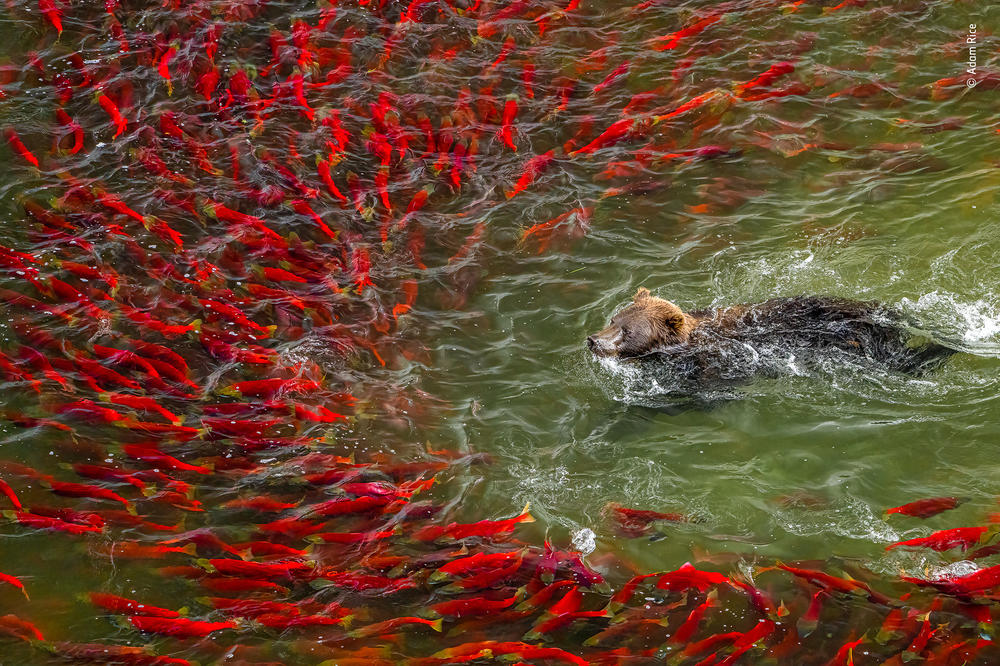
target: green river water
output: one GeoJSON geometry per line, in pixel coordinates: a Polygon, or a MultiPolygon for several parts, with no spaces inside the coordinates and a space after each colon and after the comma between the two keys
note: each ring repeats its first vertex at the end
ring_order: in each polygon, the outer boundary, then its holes
{"type": "MultiPolygon", "coordinates": [[[[1000,123],[993,84],[934,95],[933,81],[963,74],[967,24],[979,24],[979,75],[995,77],[1000,12],[981,2],[884,2],[825,14],[816,3],[796,11],[739,8],[726,15],[714,34],[727,45],[700,58],[681,76],[692,95],[747,80],[778,60],[792,60],[810,94],[732,107],[696,141],[739,151],[731,157],[650,167],[624,180],[594,180],[608,160],[559,158],[529,191],[509,201],[500,194],[520,173],[522,159],[568,141],[585,115],[595,115],[597,132],[611,123],[631,95],[668,81],[681,55],[651,52],[644,40],[684,25],[678,18],[714,3],[666,3],[637,18],[623,5],[599,7],[584,0],[587,17],[534,45],[542,80],[608,44],[613,55],[599,73],[582,74],[592,86],[620,61],[633,61],[630,77],[607,97],[556,120],[521,120],[518,160],[484,154],[462,197],[423,211],[429,237],[415,307],[401,322],[400,349],[386,368],[337,364],[324,350],[291,344],[286,351],[306,355],[357,386],[378,382],[413,397],[371,405],[337,435],[347,448],[412,455],[414,443],[488,454],[492,464],[461,467],[445,474],[434,495],[465,521],[515,516],[527,502],[536,522],[521,528],[520,539],[577,546],[599,572],[612,554],[634,571],[674,568],[685,561],[726,564],[843,558],[884,576],[920,572],[962,559],[958,554],[885,549],[886,544],[948,527],[980,524],[1000,506],[1000,395],[1000,231],[1000,123]],[[700,409],[661,410],[655,385],[620,364],[597,362],[583,344],[641,285],[687,309],[763,301],[778,296],[821,294],[881,301],[904,312],[927,334],[962,349],[940,370],[919,378],[832,363],[811,371],[792,365],[786,377],[757,380],[700,409]],[[611,503],[688,515],[690,521],[659,526],[653,537],[623,538],[609,521],[606,506],[611,503]],[[557,236],[543,252],[524,230],[581,204],[595,207],[588,224],[557,236]],[[966,499],[956,510],[925,521],[885,516],[885,508],[936,495],[966,499]],[[480,222],[488,231],[471,261],[446,263],[480,222]],[[868,82],[880,87],[873,96],[832,94],[868,82]],[[639,192],[602,198],[607,187],[640,183],[639,192]],[[907,150],[877,145],[915,143],[907,150]]],[[[17,572],[31,589],[32,617],[59,638],[121,638],[121,631],[79,601],[80,594],[109,584],[123,594],[177,606],[190,598],[180,582],[146,577],[147,562],[115,562],[79,542],[11,528],[0,541],[0,570],[17,572]]],[[[19,163],[3,177],[0,243],[25,247],[22,196],[50,197],[53,180],[27,180],[19,163]]],[[[66,440],[6,426],[0,435],[0,457],[56,471],[66,440]]],[[[68,45],[40,37],[40,22],[23,8],[0,20],[4,56],[20,69],[29,50],[67,51],[68,45]]],[[[443,64],[406,63],[397,77],[397,89],[453,100],[457,86],[443,64]]],[[[4,121],[45,133],[51,103],[28,87],[3,109],[4,121]]],[[[127,183],[114,147],[95,145],[84,167],[89,176],[127,183]]],[[[201,487],[199,498],[229,498],[231,489],[221,484],[201,487]]],[[[0,664],[28,663],[36,654],[17,646],[0,664]]],[[[5,390],[1,401],[19,409],[35,398],[5,390]]],[[[13,610],[23,602],[16,590],[3,589],[3,604],[13,610]]],[[[628,161],[638,142],[601,156],[628,161]]],[[[672,133],[679,149],[691,144],[689,127],[672,133]]],[[[24,497],[45,498],[44,488],[21,487],[24,497]]],[[[513,68],[500,81],[515,86],[518,74],[513,68]]]]}

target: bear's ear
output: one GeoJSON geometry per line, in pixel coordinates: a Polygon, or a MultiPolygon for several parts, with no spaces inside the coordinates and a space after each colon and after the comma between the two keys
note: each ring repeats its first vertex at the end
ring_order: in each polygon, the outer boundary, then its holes
{"type": "Polygon", "coordinates": [[[666,325],[675,333],[679,333],[685,324],[685,318],[683,312],[678,309],[673,309],[675,310],[666,315],[665,320],[666,325]]]}
{"type": "Polygon", "coordinates": [[[634,302],[638,302],[645,299],[650,297],[650,291],[644,287],[640,287],[637,291],[634,297],[634,302]]]}

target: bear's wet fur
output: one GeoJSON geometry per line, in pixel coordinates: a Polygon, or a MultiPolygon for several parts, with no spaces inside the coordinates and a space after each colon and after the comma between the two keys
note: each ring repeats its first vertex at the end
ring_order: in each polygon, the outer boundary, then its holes
{"type": "Polygon", "coordinates": [[[809,364],[836,354],[845,354],[851,360],[875,364],[889,370],[919,375],[943,363],[955,350],[930,341],[921,341],[908,333],[901,314],[876,302],[821,296],[798,296],[772,299],[759,303],[685,312],[672,302],[652,295],[648,289],[640,288],[629,305],[614,315],[608,327],[586,339],[594,355],[627,359],[643,358],[667,363],[677,379],[698,383],[745,381],[755,376],[774,376],[793,363],[809,364]]]}

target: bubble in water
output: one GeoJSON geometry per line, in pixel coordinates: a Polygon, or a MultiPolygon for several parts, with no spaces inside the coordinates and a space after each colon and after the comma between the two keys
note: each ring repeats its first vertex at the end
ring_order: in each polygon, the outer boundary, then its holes
{"type": "Polygon", "coordinates": [[[588,555],[596,549],[596,535],[590,528],[582,528],[573,533],[572,538],[572,543],[573,547],[584,555],[588,555]]]}

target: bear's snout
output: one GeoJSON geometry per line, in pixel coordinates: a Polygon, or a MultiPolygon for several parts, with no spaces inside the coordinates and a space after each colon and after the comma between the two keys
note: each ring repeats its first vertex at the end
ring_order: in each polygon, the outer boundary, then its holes
{"type": "Polygon", "coordinates": [[[601,356],[609,356],[618,353],[618,343],[620,340],[620,333],[609,328],[598,333],[587,337],[587,345],[590,351],[596,355],[601,356]]]}

